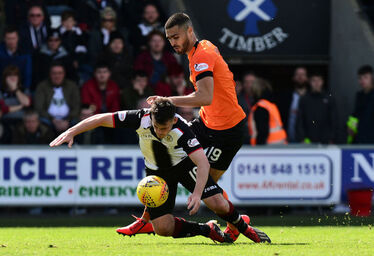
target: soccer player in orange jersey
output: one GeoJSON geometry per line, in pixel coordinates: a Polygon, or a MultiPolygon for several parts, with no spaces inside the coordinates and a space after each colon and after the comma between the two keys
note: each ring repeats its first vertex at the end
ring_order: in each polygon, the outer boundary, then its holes
{"type": "MultiPolygon", "coordinates": [[[[219,179],[228,168],[234,156],[242,146],[244,133],[244,122],[245,114],[238,103],[235,88],[235,82],[232,74],[216,46],[206,40],[199,41],[196,36],[189,16],[183,13],[176,13],[169,18],[165,25],[166,36],[174,50],[179,54],[186,54],[189,60],[190,78],[196,91],[186,96],[174,96],[169,98],[177,107],[201,107],[200,112],[200,117],[191,123],[191,127],[200,142],[206,151],[207,156],[211,166],[210,171],[210,175],[216,183],[219,179]]],[[[145,211],[142,218],[138,218],[134,223],[126,227],[117,229],[117,232],[128,235],[139,233],[147,233],[153,229],[151,225],[147,224],[149,220],[149,214],[145,211]]],[[[228,225],[225,232],[230,234],[233,240],[236,240],[240,232],[232,225],[228,225]]],[[[150,96],[147,101],[150,105],[158,96],[150,96]]],[[[249,223],[249,217],[244,215],[243,218],[249,223]]]]}

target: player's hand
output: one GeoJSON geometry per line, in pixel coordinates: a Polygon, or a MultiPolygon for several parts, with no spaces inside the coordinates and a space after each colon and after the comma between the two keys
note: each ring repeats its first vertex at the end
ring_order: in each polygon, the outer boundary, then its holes
{"type": "Polygon", "coordinates": [[[147,103],[150,105],[159,97],[161,96],[151,96],[147,98],[147,103]]]}
{"type": "Polygon", "coordinates": [[[201,195],[197,195],[195,192],[188,197],[187,205],[187,209],[190,210],[189,214],[192,215],[194,215],[198,210],[200,206],[201,202],[201,195]]]}
{"type": "Polygon", "coordinates": [[[71,148],[74,141],[74,135],[70,132],[72,131],[67,130],[61,134],[54,140],[49,144],[50,147],[54,147],[62,145],[64,143],[68,143],[68,147],[71,148]]]}

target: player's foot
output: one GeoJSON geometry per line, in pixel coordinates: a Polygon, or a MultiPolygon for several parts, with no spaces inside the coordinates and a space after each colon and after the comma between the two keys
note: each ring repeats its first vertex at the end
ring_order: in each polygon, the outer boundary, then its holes
{"type": "Polygon", "coordinates": [[[242,234],[244,235],[256,243],[262,243],[266,242],[271,243],[271,241],[267,234],[260,230],[256,228],[254,228],[248,225],[248,227],[242,234]]]}
{"type": "Polygon", "coordinates": [[[233,242],[229,235],[224,233],[219,227],[216,223],[216,221],[214,220],[212,220],[206,223],[210,228],[209,238],[210,238],[215,242],[217,241],[221,243],[231,243],[233,242]]]}
{"type": "MultiPolygon", "coordinates": [[[[224,233],[229,234],[231,239],[232,239],[234,243],[238,238],[240,234],[240,233],[236,228],[235,230],[230,228],[230,226],[228,225],[225,230],[224,233]]],[[[250,224],[250,217],[246,215],[241,215],[241,216],[245,223],[250,224]]]]}
{"type": "Polygon", "coordinates": [[[129,225],[125,227],[119,228],[116,230],[118,234],[121,234],[125,236],[130,236],[130,237],[136,234],[155,234],[152,224],[149,222],[144,221],[144,220],[133,215],[132,215],[136,220],[136,221],[129,225]]]}

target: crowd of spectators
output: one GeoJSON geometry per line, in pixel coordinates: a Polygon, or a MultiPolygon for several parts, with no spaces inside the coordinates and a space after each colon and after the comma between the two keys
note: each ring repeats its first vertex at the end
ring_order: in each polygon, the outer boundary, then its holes
{"type": "MultiPolygon", "coordinates": [[[[166,41],[163,25],[165,18],[158,0],[6,0],[0,6],[0,33],[2,40],[0,47],[0,144],[46,144],[54,137],[78,122],[94,114],[147,107],[146,97],[153,95],[168,96],[190,94],[194,89],[186,79],[186,73],[166,41]]],[[[339,123],[337,110],[334,98],[325,87],[325,77],[319,73],[308,74],[306,67],[296,67],[292,79],[291,90],[277,94],[273,93],[271,84],[250,71],[244,73],[236,88],[239,103],[247,115],[244,143],[259,144],[316,143],[327,144],[338,143],[337,135],[339,123]]],[[[355,107],[348,122],[348,143],[374,143],[374,134],[370,131],[374,128],[373,69],[369,66],[362,66],[358,72],[359,80],[362,90],[357,94],[355,107]]],[[[78,136],[76,141],[81,144],[133,144],[137,142],[136,134],[128,129],[114,130],[102,128],[78,136]]],[[[198,109],[190,108],[179,108],[178,112],[189,122],[198,115],[198,109]]]]}
{"type": "Polygon", "coordinates": [[[305,143],[332,144],[338,142],[337,136],[339,123],[337,110],[333,96],[326,90],[323,75],[319,73],[314,73],[308,76],[308,70],[304,67],[297,67],[294,72],[292,79],[292,90],[286,91],[279,93],[273,93],[272,86],[265,80],[256,76],[253,72],[246,72],[243,76],[239,86],[237,87],[238,101],[247,115],[248,121],[248,125],[244,143],[249,143],[257,145],[270,144],[305,143]],[[255,135],[256,140],[252,140],[255,135]]]}
{"type": "MultiPolygon", "coordinates": [[[[163,25],[165,17],[157,0],[17,0],[4,0],[0,7],[2,20],[0,30],[2,38],[0,46],[0,73],[3,77],[0,81],[0,144],[47,144],[52,138],[81,120],[98,113],[113,112],[123,109],[134,109],[148,106],[145,99],[154,94],[165,96],[189,94],[194,90],[186,81],[184,70],[171,51],[165,38],[163,25]]],[[[136,135],[127,129],[116,131],[103,128],[78,136],[77,142],[83,144],[132,144],[137,142],[136,135]]],[[[196,115],[194,109],[182,109],[178,111],[188,119],[192,119],[196,115]]]]}

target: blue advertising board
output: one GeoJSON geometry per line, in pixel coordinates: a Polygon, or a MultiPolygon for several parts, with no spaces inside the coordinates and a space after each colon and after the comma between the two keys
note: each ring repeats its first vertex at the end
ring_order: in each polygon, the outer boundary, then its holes
{"type": "Polygon", "coordinates": [[[374,188],[374,149],[361,149],[357,150],[353,149],[342,149],[342,201],[347,201],[347,191],[351,190],[356,189],[374,188]]]}

